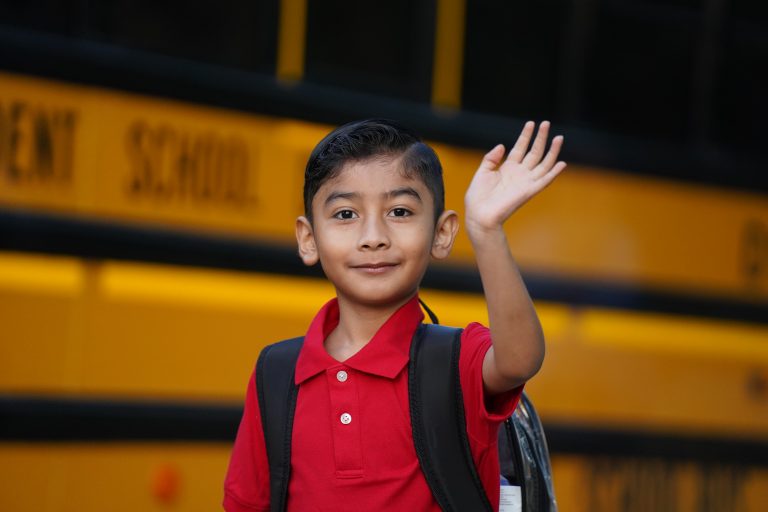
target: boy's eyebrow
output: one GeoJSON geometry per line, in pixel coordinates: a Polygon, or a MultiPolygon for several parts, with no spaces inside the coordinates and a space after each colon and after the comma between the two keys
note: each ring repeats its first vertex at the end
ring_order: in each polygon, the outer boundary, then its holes
{"type": "Polygon", "coordinates": [[[421,198],[419,194],[416,190],[411,187],[402,187],[389,191],[384,194],[387,198],[392,199],[404,195],[408,195],[413,197],[421,203],[421,198]]]}
{"type": "Polygon", "coordinates": [[[337,200],[342,199],[356,199],[360,197],[360,194],[355,192],[333,192],[327,197],[324,203],[327,205],[337,200]]]}

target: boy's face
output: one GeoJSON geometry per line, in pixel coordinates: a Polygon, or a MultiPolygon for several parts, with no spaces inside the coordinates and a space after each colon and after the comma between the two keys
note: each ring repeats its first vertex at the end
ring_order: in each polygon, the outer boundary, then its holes
{"type": "Polygon", "coordinates": [[[370,306],[393,306],[407,301],[417,290],[431,257],[445,258],[450,251],[458,225],[455,212],[446,211],[434,222],[434,199],[421,179],[406,177],[401,169],[400,157],[370,159],[347,163],[337,176],[324,182],[312,200],[313,223],[301,216],[297,221],[297,236],[300,254],[305,264],[312,265],[319,260],[326,275],[336,288],[339,299],[370,306]]]}

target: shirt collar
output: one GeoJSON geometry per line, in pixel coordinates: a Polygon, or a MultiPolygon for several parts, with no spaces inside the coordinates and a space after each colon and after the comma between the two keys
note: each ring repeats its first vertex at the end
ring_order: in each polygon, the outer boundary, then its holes
{"type": "Polygon", "coordinates": [[[408,362],[412,336],[424,317],[419,304],[418,295],[414,297],[396,311],[379,329],[367,344],[358,352],[342,363],[332,358],[325,350],[324,341],[339,323],[339,308],[337,299],[333,299],[324,305],[312,321],[305,337],[303,345],[296,364],[295,381],[297,385],[324,370],[342,364],[359,371],[393,379],[408,362]]]}

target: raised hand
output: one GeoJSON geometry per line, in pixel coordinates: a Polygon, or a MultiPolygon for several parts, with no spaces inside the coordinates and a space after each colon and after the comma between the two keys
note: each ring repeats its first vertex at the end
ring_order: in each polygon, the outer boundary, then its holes
{"type": "Polygon", "coordinates": [[[565,162],[556,160],[564,141],[562,136],[555,136],[545,156],[550,124],[547,120],[541,123],[530,150],[528,149],[535,127],[534,121],[528,121],[506,159],[504,159],[505,149],[500,143],[485,155],[465,195],[466,219],[467,228],[471,235],[473,230],[488,231],[501,228],[504,222],[520,207],[549,184],[566,166],[565,162]]]}

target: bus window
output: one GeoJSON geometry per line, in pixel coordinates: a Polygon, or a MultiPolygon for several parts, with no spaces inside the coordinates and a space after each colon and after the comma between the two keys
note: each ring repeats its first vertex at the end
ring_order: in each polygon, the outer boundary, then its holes
{"type": "Polygon", "coordinates": [[[688,136],[690,112],[692,103],[692,78],[697,56],[696,42],[701,30],[701,13],[699,9],[655,4],[603,2],[597,10],[591,45],[587,46],[584,76],[583,123],[591,127],[621,134],[656,138],[684,143],[688,136]]]}
{"type": "Polygon", "coordinates": [[[264,0],[253,2],[238,0],[219,0],[215,2],[192,2],[177,0],[158,2],[147,0],[114,0],[99,2],[37,0],[37,1],[4,3],[0,10],[0,25],[19,27],[169,56],[272,74],[276,63],[278,0],[264,0]]]}
{"type": "Polygon", "coordinates": [[[430,101],[435,9],[434,2],[413,2],[409,0],[392,0],[385,2],[352,2],[341,0],[324,0],[323,2],[308,2],[305,80],[312,82],[423,102],[430,101]]]}
{"type": "Polygon", "coordinates": [[[556,103],[556,88],[563,86],[558,80],[558,73],[563,30],[570,2],[563,0],[549,0],[533,2],[484,1],[467,2],[465,56],[464,65],[462,105],[465,109],[515,117],[557,120],[556,103]]]}
{"type": "Polygon", "coordinates": [[[747,2],[734,2],[725,24],[723,38],[722,64],[718,74],[718,86],[713,125],[714,139],[718,143],[741,152],[752,152],[755,156],[762,147],[765,132],[765,123],[768,118],[768,103],[764,99],[765,92],[768,88],[768,79],[765,72],[768,67],[768,4],[759,1],[747,2]]]}

